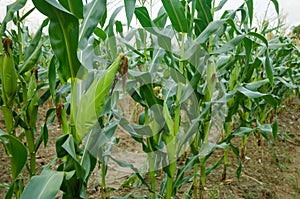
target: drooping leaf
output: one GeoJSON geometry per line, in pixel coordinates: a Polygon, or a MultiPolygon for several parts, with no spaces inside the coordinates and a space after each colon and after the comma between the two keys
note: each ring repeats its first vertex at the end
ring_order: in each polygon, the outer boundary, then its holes
{"type": "Polygon", "coordinates": [[[249,32],[247,35],[255,37],[261,40],[265,45],[267,48],[269,45],[269,44],[266,38],[262,35],[258,33],[254,32],[249,32]]]}
{"type": "Polygon", "coordinates": [[[277,13],[278,15],[279,13],[279,5],[278,0],[271,0],[274,5],[275,9],[277,13]]]}
{"type": "Polygon", "coordinates": [[[2,22],[1,23],[0,31],[0,35],[4,34],[4,33],[6,30],[7,23],[11,20],[12,20],[15,13],[24,7],[27,1],[28,0],[18,0],[13,3],[7,6],[7,11],[5,16],[2,22]]]}
{"type": "Polygon", "coordinates": [[[236,136],[249,136],[249,134],[255,131],[255,129],[247,127],[239,127],[238,129],[234,131],[233,135],[236,136]]]}
{"type": "Polygon", "coordinates": [[[6,133],[1,130],[0,131],[0,142],[1,142],[5,145],[8,150],[9,155],[11,163],[12,177],[13,180],[15,180],[18,176],[22,170],[25,165],[27,161],[27,152],[26,148],[18,139],[11,135],[6,133]]]}
{"type": "Polygon", "coordinates": [[[219,28],[223,26],[226,22],[226,20],[218,20],[210,23],[202,33],[194,40],[192,44],[186,51],[184,57],[184,59],[188,59],[194,55],[194,54],[200,50],[202,49],[198,47],[207,41],[212,34],[217,32],[219,28]]]}
{"type": "Polygon", "coordinates": [[[239,35],[237,36],[231,40],[229,41],[220,48],[215,50],[214,52],[213,50],[213,53],[220,54],[230,51],[238,46],[243,39],[244,39],[246,35],[239,35]]]}

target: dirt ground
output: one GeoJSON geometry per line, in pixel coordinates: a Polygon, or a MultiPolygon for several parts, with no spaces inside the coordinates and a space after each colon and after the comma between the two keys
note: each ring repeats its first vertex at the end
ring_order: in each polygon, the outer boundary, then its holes
{"type": "MultiPolygon", "coordinates": [[[[279,132],[278,139],[275,145],[271,146],[264,141],[261,147],[257,147],[257,141],[254,136],[249,136],[247,148],[247,159],[243,163],[242,177],[238,180],[235,173],[238,166],[236,158],[231,153],[227,174],[227,181],[220,182],[223,167],[221,166],[207,177],[206,194],[206,198],[218,199],[300,199],[300,99],[293,99],[285,103],[280,109],[277,118],[279,122],[279,132]]],[[[119,167],[115,163],[110,163],[106,180],[107,186],[111,188],[107,195],[118,197],[131,193],[138,195],[147,195],[147,190],[144,185],[139,188],[120,188],[120,184],[130,177],[132,173],[130,170],[119,167]]],[[[137,166],[143,166],[145,162],[145,156],[143,155],[141,146],[132,139],[130,135],[119,129],[116,135],[121,138],[115,149],[116,157],[119,156],[137,166]],[[131,159],[126,157],[132,157],[131,159]]],[[[37,155],[37,163],[38,173],[42,170],[43,166],[55,157],[55,141],[61,133],[58,124],[56,123],[49,128],[49,142],[47,148],[41,147],[37,155]]],[[[0,184],[9,183],[11,179],[9,161],[5,153],[3,146],[1,144],[0,149],[1,164],[0,162],[0,184]]],[[[101,171],[97,169],[93,173],[90,180],[88,190],[90,198],[101,198],[101,171]]],[[[215,151],[211,159],[215,160],[222,155],[222,151],[215,151]]],[[[181,198],[186,189],[191,184],[188,184],[179,191],[177,198],[181,198]]],[[[0,198],[4,198],[7,190],[0,185],[0,198]]],[[[47,103],[45,110],[40,109],[41,124],[47,107],[52,105],[47,103]]],[[[1,111],[0,116],[0,127],[4,130],[4,121],[1,111]]],[[[241,142],[240,138],[234,138],[233,142],[237,144],[241,142]]],[[[158,176],[158,181],[162,176],[158,176]]],[[[29,180],[25,178],[25,182],[29,180]]]]}

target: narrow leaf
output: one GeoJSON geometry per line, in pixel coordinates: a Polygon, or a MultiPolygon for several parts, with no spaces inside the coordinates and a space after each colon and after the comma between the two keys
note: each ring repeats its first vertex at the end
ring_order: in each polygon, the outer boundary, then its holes
{"type": "Polygon", "coordinates": [[[231,40],[229,41],[220,48],[212,52],[215,53],[219,54],[224,53],[230,51],[238,46],[240,43],[245,37],[245,35],[239,35],[237,36],[231,40]]]}
{"type": "Polygon", "coordinates": [[[277,0],[271,0],[273,3],[275,7],[275,9],[278,15],[279,13],[279,4],[277,0]]]}
{"type": "Polygon", "coordinates": [[[273,86],[274,85],[273,70],[273,66],[271,60],[270,61],[269,51],[267,51],[266,54],[265,63],[265,67],[266,73],[271,85],[273,86]]]}
{"type": "Polygon", "coordinates": [[[14,3],[7,6],[7,11],[5,16],[2,22],[1,21],[0,35],[4,34],[5,30],[6,32],[6,27],[8,22],[13,19],[15,13],[19,10],[24,7],[27,1],[28,0],[18,0],[14,2],[14,3]]]}
{"type": "Polygon", "coordinates": [[[253,17],[254,9],[253,4],[253,0],[247,0],[246,2],[248,9],[248,13],[250,21],[250,25],[252,25],[253,17]]]}

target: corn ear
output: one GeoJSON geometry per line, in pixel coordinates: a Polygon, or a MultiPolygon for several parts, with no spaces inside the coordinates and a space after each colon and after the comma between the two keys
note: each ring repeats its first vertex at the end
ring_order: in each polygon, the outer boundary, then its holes
{"type": "Polygon", "coordinates": [[[4,104],[8,107],[12,107],[17,91],[17,75],[16,70],[14,64],[12,52],[12,40],[5,38],[6,39],[2,39],[3,47],[4,47],[4,51],[1,70],[2,86],[2,93],[4,104]]]}
{"type": "Polygon", "coordinates": [[[72,135],[80,142],[85,137],[94,126],[98,120],[99,115],[103,108],[107,97],[111,89],[116,75],[122,66],[124,59],[126,63],[126,58],[124,54],[120,54],[113,63],[100,78],[95,80],[84,95],[82,97],[77,107],[76,124],[76,135],[72,135]]]}
{"type": "Polygon", "coordinates": [[[39,98],[38,97],[36,79],[34,72],[31,76],[31,78],[28,87],[27,100],[28,98],[28,105],[26,110],[27,118],[27,122],[29,126],[31,129],[35,129],[36,128],[36,124],[38,112],[38,102],[39,98]]]}
{"type": "Polygon", "coordinates": [[[205,100],[206,102],[210,102],[212,97],[212,95],[215,89],[217,81],[218,81],[216,73],[216,66],[214,61],[212,60],[208,60],[207,69],[206,67],[207,79],[207,87],[205,96],[205,100]]]}

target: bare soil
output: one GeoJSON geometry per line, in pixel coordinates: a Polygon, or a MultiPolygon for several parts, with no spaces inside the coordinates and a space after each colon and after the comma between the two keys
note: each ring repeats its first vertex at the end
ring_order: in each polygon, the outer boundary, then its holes
{"type": "MultiPolygon", "coordinates": [[[[276,117],[279,122],[279,133],[278,138],[273,146],[264,141],[260,147],[257,144],[257,139],[253,136],[248,137],[247,154],[247,158],[243,163],[243,168],[241,178],[237,180],[236,173],[236,168],[239,166],[236,158],[231,152],[227,174],[227,179],[224,181],[220,181],[223,169],[222,165],[207,177],[205,198],[218,199],[296,199],[300,199],[300,99],[293,99],[287,101],[280,109],[276,117]]],[[[131,170],[122,168],[110,161],[106,180],[107,186],[111,188],[107,192],[107,197],[111,196],[119,197],[131,193],[135,195],[148,195],[147,189],[143,186],[136,188],[120,187],[121,184],[133,174],[131,170]]],[[[145,163],[145,157],[142,152],[142,148],[140,144],[133,140],[129,134],[119,129],[115,135],[121,139],[114,150],[116,157],[120,157],[138,167],[142,167],[145,163]]],[[[49,129],[49,141],[46,148],[41,147],[37,154],[37,164],[39,174],[44,166],[55,157],[55,140],[62,134],[59,127],[56,122],[49,129]]],[[[10,183],[11,179],[10,174],[10,163],[3,146],[1,144],[0,149],[0,156],[1,160],[0,167],[0,184],[10,183]]],[[[96,168],[91,177],[88,190],[90,198],[100,198],[102,193],[101,188],[101,171],[96,168]]],[[[40,109],[40,120],[38,126],[38,131],[45,115],[46,110],[53,105],[50,102],[40,109]]],[[[128,101],[129,106],[134,107],[127,116],[135,120],[132,110],[139,111],[133,102],[128,101]]],[[[216,150],[210,160],[216,160],[221,157],[223,152],[216,150]]],[[[188,184],[179,191],[177,198],[182,198],[185,191],[192,184],[188,184]]],[[[1,111],[0,116],[0,126],[2,130],[5,130],[4,120],[1,111]]],[[[4,187],[0,187],[0,198],[4,198],[7,191],[4,187]]],[[[241,142],[241,138],[234,138],[233,143],[238,147],[241,142]]],[[[158,184],[162,177],[160,174],[157,178],[158,184]]],[[[28,182],[26,176],[23,181],[28,182]]],[[[128,198],[135,198],[134,196],[128,198]]]]}

